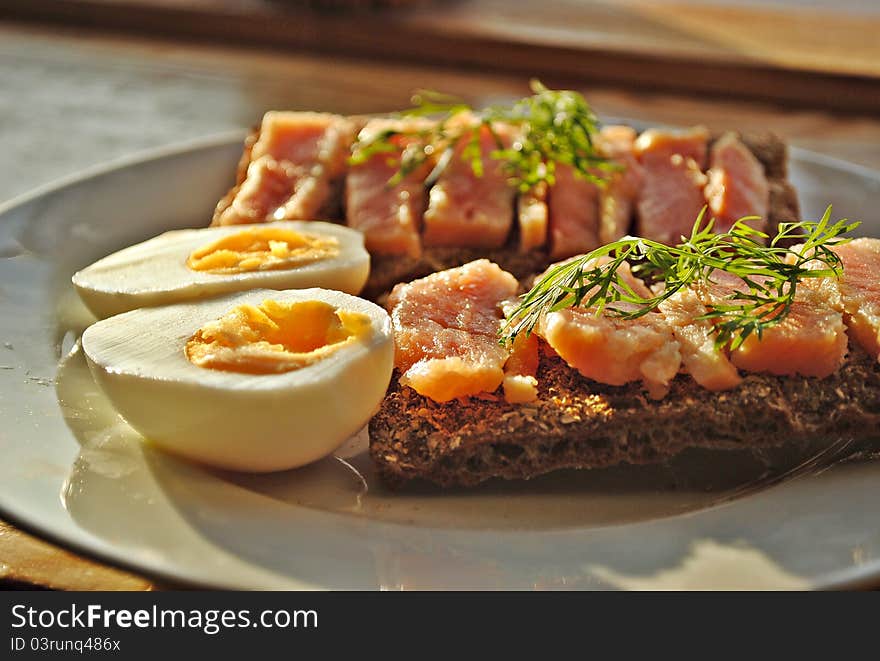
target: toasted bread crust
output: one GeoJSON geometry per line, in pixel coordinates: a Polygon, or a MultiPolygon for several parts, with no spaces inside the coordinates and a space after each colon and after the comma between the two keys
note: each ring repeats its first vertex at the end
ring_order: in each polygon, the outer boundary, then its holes
{"type": "Polygon", "coordinates": [[[669,394],[662,400],[648,400],[637,383],[621,387],[608,386],[586,379],[555,356],[543,355],[538,373],[538,400],[526,405],[507,404],[499,394],[440,404],[398,384],[396,377],[378,413],[370,423],[370,453],[384,481],[394,488],[418,478],[443,486],[474,485],[491,478],[526,479],[562,468],[599,468],[623,463],[640,464],[657,462],[691,447],[723,449],[760,448],[792,443],[876,436],[880,421],[880,363],[854,348],[841,370],[826,379],[749,374],[737,389],[721,392],[707,391],[683,374],[674,379],[669,394]]]}

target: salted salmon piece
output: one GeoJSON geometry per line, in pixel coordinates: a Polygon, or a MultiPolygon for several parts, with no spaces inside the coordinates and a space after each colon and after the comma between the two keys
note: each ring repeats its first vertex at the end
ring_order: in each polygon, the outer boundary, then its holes
{"type": "Polygon", "coordinates": [[[673,130],[654,128],[646,130],[636,139],[634,146],[635,153],[640,163],[645,166],[650,166],[665,163],[671,156],[678,155],[694,161],[698,169],[705,169],[707,162],[709,133],[707,128],[703,126],[696,126],[689,129],[677,131],[673,130]]]}
{"type": "Polygon", "coordinates": [[[678,244],[682,236],[689,236],[694,223],[705,204],[703,189],[706,183],[706,177],[702,170],[705,166],[708,140],[708,131],[703,127],[697,127],[684,132],[674,132],[658,129],[650,129],[644,132],[636,139],[634,147],[635,153],[642,167],[643,180],[637,203],[637,217],[636,232],[638,236],[669,244],[678,244]]]}
{"type": "Polygon", "coordinates": [[[226,207],[219,207],[212,225],[227,225],[266,222],[276,220],[320,219],[322,210],[331,200],[335,186],[345,172],[349,149],[355,133],[355,123],[347,118],[330,114],[303,112],[268,112],[264,116],[257,139],[251,148],[250,160],[243,179],[226,207]]]}
{"type": "MultiPolygon", "coordinates": [[[[718,391],[734,388],[742,382],[736,367],[732,364],[726,351],[715,346],[716,336],[713,323],[709,320],[699,318],[709,312],[706,302],[713,299],[711,284],[700,283],[690,288],[680,290],[659,304],[659,309],[671,327],[679,346],[685,371],[691,375],[697,383],[709,390],[718,391]]],[[[718,291],[716,297],[723,297],[726,292],[718,291]]]]}
{"type": "Polygon", "coordinates": [[[395,365],[402,373],[401,382],[423,395],[440,402],[496,390],[502,383],[509,351],[499,344],[497,335],[503,318],[501,303],[516,294],[518,283],[514,277],[490,261],[482,259],[405,284],[398,284],[390,293],[387,305],[391,315],[396,346],[395,365]]]}
{"type": "MultiPolygon", "coordinates": [[[[760,338],[754,332],[736,349],[730,352],[730,361],[744,371],[766,373],[782,376],[797,375],[822,378],[831,375],[842,365],[847,353],[847,340],[843,318],[843,304],[837,280],[830,278],[809,278],[798,283],[796,295],[788,314],[780,323],[765,330],[760,338]]],[[[731,303],[730,296],[747,289],[745,283],[737,277],[728,273],[717,271],[712,275],[711,300],[720,303],[731,303]]]]}
{"type": "Polygon", "coordinates": [[[591,181],[576,175],[574,169],[567,165],[557,165],[555,172],[555,181],[549,191],[550,257],[554,259],[560,259],[589,252],[599,246],[599,186],[591,181]]]}
{"type": "Polygon", "coordinates": [[[519,212],[522,252],[544,245],[547,239],[548,223],[550,228],[551,258],[559,259],[587,252],[598,246],[619,239],[628,232],[637,195],[642,181],[641,168],[633,152],[636,131],[628,126],[611,125],[601,129],[596,140],[597,151],[621,166],[621,170],[607,174],[607,183],[601,186],[575,175],[571,166],[558,166],[555,175],[555,185],[548,191],[545,186],[520,197],[519,212]]]}
{"type": "Polygon", "coordinates": [[[842,276],[839,283],[845,313],[844,320],[851,336],[861,347],[880,360],[880,238],[860,238],[847,243],[836,246],[832,249],[841,259],[843,266],[842,276]]]}
{"type": "MultiPolygon", "coordinates": [[[[424,182],[434,164],[428,162],[409,174],[398,184],[390,186],[389,181],[397,172],[403,151],[411,140],[400,134],[389,139],[397,147],[396,151],[376,154],[367,161],[350,167],[346,180],[345,191],[347,225],[364,232],[366,249],[376,254],[420,256],[421,252],[420,228],[423,214],[427,205],[427,195],[424,182]]],[[[368,139],[382,132],[391,130],[410,133],[428,127],[431,123],[425,120],[407,120],[375,119],[368,122],[360,132],[359,138],[368,139]]]]}
{"type": "MultiPolygon", "coordinates": [[[[455,146],[450,160],[429,192],[428,208],[424,215],[424,246],[441,246],[498,248],[505,243],[511,230],[514,214],[515,190],[509,184],[501,160],[492,158],[491,153],[500,147],[488,126],[481,126],[479,130],[479,147],[482,159],[483,174],[479,177],[473,170],[471,160],[462,157],[470,138],[469,130],[455,146]]],[[[513,141],[513,127],[499,124],[492,127],[504,147],[513,141]]],[[[454,120],[472,126],[477,119],[464,114],[454,120]]]]}
{"type": "Polygon", "coordinates": [[[598,382],[617,386],[636,381],[642,381],[651,397],[659,400],[667,393],[669,384],[678,372],[681,364],[681,356],[672,332],[662,315],[653,312],[636,319],[624,319],[607,315],[596,315],[594,311],[580,308],[572,308],[546,314],[539,323],[538,332],[567,364],[576,369],[583,375],[598,382]]]}
{"type": "Polygon", "coordinates": [[[638,195],[643,182],[642,168],[633,152],[637,132],[631,127],[619,125],[610,125],[602,128],[597,137],[596,143],[598,151],[623,169],[609,174],[605,185],[599,189],[599,228],[598,232],[599,244],[603,245],[617,240],[628,234],[632,220],[638,195]]]}
{"type": "Polygon", "coordinates": [[[747,216],[758,216],[760,220],[747,221],[749,225],[763,232],[767,226],[770,194],[769,185],[762,165],[749,149],[732,133],[726,133],[714,143],[711,149],[710,162],[705,190],[705,197],[712,215],[715,219],[715,232],[727,232],[737,220],[747,216]]]}
{"type": "MultiPolygon", "coordinates": [[[[681,355],[671,327],[662,314],[651,312],[634,319],[626,319],[608,314],[597,315],[595,310],[579,307],[546,313],[539,321],[536,331],[563,360],[586,377],[598,382],[617,386],[636,381],[642,381],[651,398],[660,399],[668,392],[669,384],[679,371],[681,364],[681,355]]],[[[633,275],[628,264],[623,262],[620,267],[619,274],[636,293],[647,298],[651,293],[643,281],[633,275]]]]}
{"type": "Polygon", "coordinates": [[[520,233],[519,244],[520,252],[526,252],[543,247],[547,242],[549,218],[549,212],[547,202],[547,186],[543,182],[526,192],[518,195],[517,212],[520,233]]]}
{"type": "Polygon", "coordinates": [[[537,399],[537,380],[536,376],[539,363],[539,341],[537,335],[521,333],[515,337],[512,343],[510,355],[504,367],[503,387],[505,400],[510,403],[527,403],[537,399]]]}

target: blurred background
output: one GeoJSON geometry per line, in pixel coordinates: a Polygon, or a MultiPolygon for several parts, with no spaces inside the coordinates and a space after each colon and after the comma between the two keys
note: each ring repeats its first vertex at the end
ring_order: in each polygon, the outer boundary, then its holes
{"type": "MultiPolygon", "coordinates": [[[[145,150],[230,131],[242,136],[268,109],[311,109],[345,113],[383,112],[407,106],[413,90],[427,88],[459,95],[477,106],[528,94],[528,79],[583,91],[601,117],[680,125],[702,123],[714,130],[773,131],[792,144],[880,170],[880,3],[875,0],[604,0],[115,0],[0,0],[0,203],[43,184],[145,150]]],[[[0,581],[40,587],[151,587],[150,580],[132,577],[51,546],[0,521],[0,581]]]]}
{"type": "Polygon", "coordinates": [[[599,2],[588,0],[49,0],[0,0],[0,141],[5,149],[0,201],[87,166],[147,148],[252,125],[269,108],[310,108],[347,113],[378,112],[405,106],[413,89],[431,88],[462,95],[476,104],[526,94],[528,78],[539,77],[549,85],[581,88],[601,114],[670,123],[702,122],[745,129],[769,127],[802,145],[823,150],[829,136],[845,143],[837,154],[872,165],[880,142],[874,120],[880,111],[880,3],[870,0],[633,0],[599,2]],[[846,115],[846,132],[828,119],[846,115]]]}

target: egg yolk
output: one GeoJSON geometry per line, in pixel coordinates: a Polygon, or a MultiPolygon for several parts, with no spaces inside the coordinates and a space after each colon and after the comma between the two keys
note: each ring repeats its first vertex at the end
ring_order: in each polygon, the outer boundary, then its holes
{"type": "Polygon", "coordinates": [[[187,344],[185,350],[188,360],[199,367],[250,374],[273,374],[287,372],[306,367],[355,342],[369,334],[371,326],[370,318],[366,314],[338,309],[322,301],[285,302],[266,300],[257,306],[248,304],[237,306],[218,320],[210,322],[197,331],[187,344]]]}
{"type": "Polygon", "coordinates": [[[339,254],[339,241],[334,237],[330,237],[299,233],[289,229],[266,227],[258,227],[244,230],[224,237],[191,253],[187,260],[187,266],[196,271],[220,274],[228,274],[255,271],[292,269],[313,262],[334,257],[339,254]]]}

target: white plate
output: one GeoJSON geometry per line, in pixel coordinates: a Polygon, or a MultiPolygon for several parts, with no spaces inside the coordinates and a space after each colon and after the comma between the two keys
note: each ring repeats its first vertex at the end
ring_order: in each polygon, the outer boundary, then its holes
{"type": "MultiPolygon", "coordinates": [[[[761,454],[692,452],[664,466],[563,473],[520,484],[489,485],[473,490],[389,493],[377,483],[366,454],[364,435],[352,440],[337,456],[301,470],[265,476],[220,474],[187,464],[143,446],[94,386],[75,342],[91,319],[69,285],[71,273],[105,254],[168,229],[207,225],[215,201],[226,191],[239,156],[241,135],[222,137],[118,164],[36,192],[0,209],[0,509],[5,517],[54,540],[120,564],[189,583],[236,588],[383,588],[804,587],[849,585],[880,578],[880,464],[842,440],[828,439],[828,446],[761,454]]],[[[791,177],[800,190],[805,217],[817,217],[831,200],[836,214],[864,220],[863,233],[880,236],[879,173],[795,150],[791,177]]]]}

